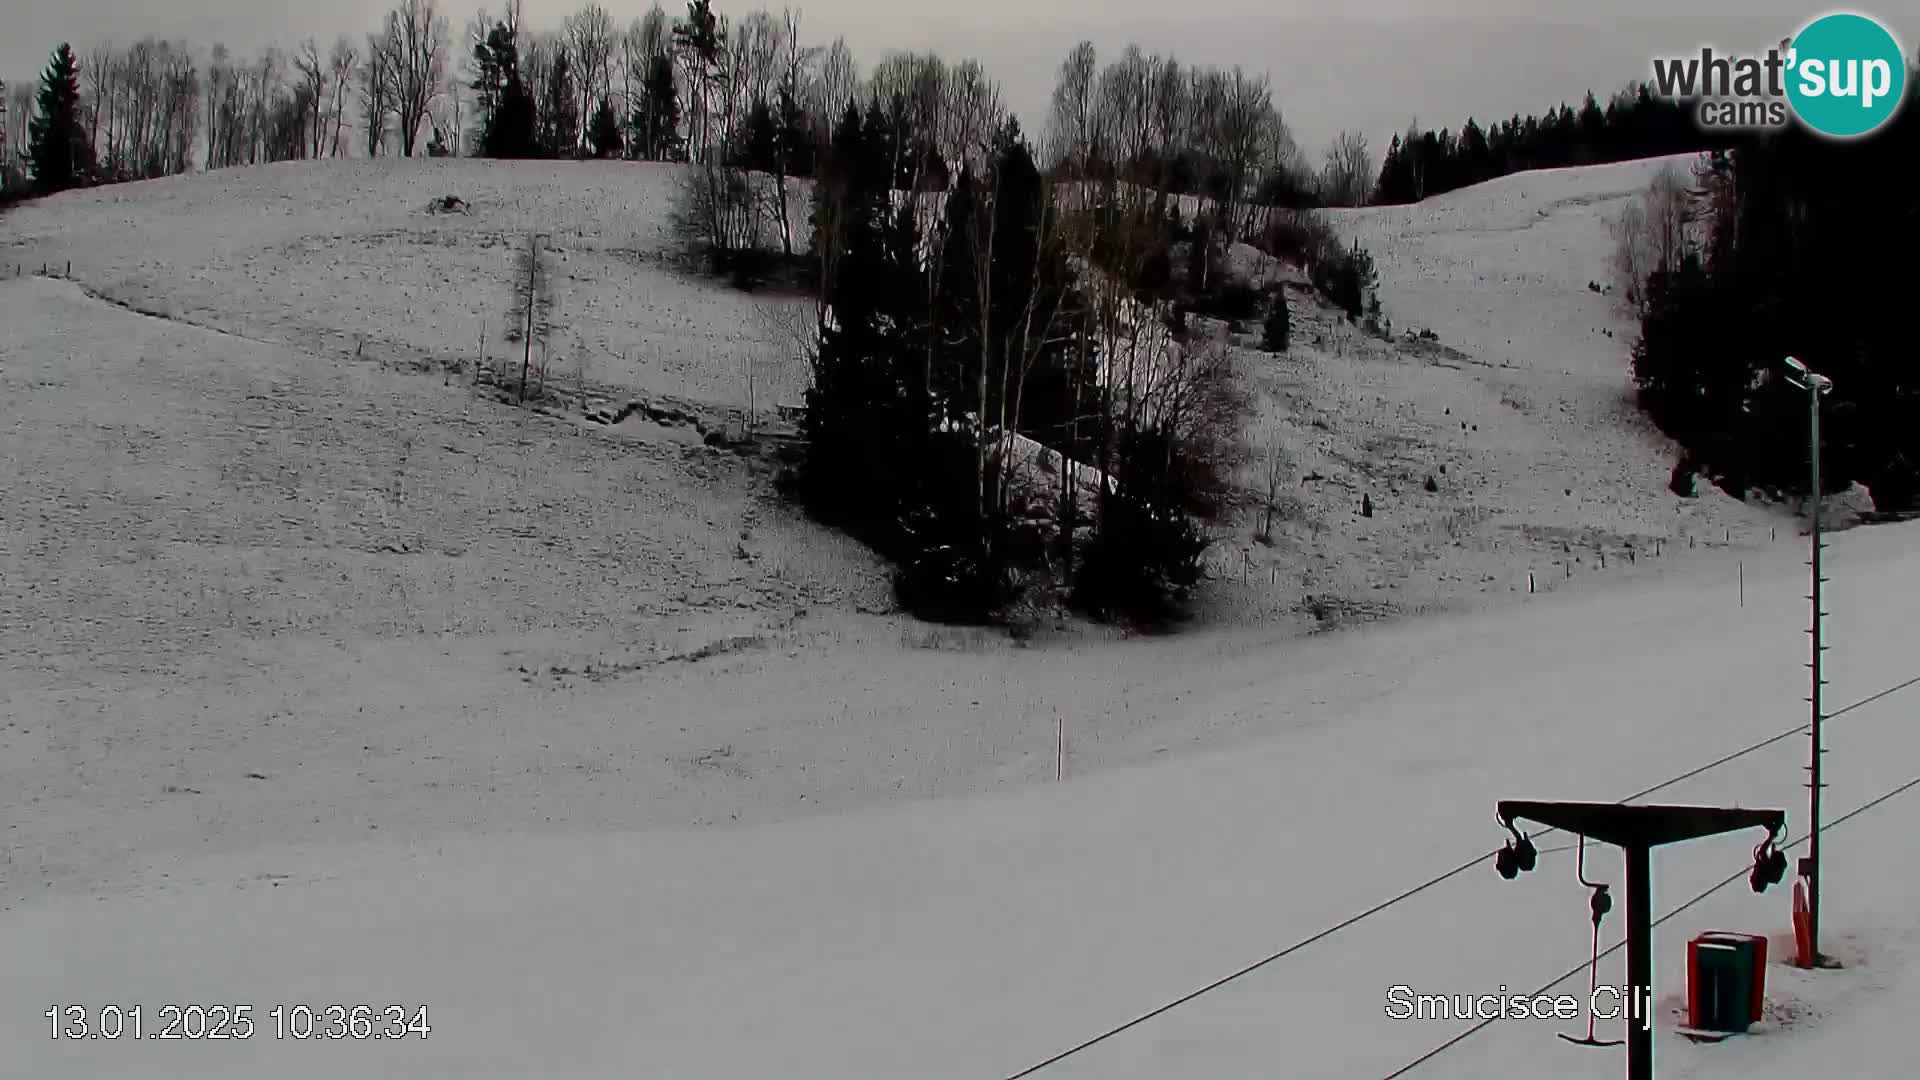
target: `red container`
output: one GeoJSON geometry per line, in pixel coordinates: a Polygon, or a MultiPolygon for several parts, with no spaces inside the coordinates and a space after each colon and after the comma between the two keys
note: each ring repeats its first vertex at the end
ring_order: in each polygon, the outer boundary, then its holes
{"type": "Polygon", "coordinates": [[[1696,1028],[1741,1030],[1760,1019],[1764,998],[1767,940],[1765,936],[1733,932],[1711,931],[1694,938],[1688,946],[1688,990],[1689,1026],[1696,1028]],[[1751,983],[1747,993],[1743,995],[1746,1012],[1744,1017],[1716,1017],[1709,991],[1716,977],[1722,977],[1730,971],[1738,971],[1751,983]],[[1702,955],[1703,949],[1723,957],[1733,954],[1745,954],[1733,962],[1710,959],[1703,964],[1702,955]],[[1712,977],[1702,969],[1708,967],[1715,969],[1712,977]],[[1726,1020],[1734,1021],[1732,1028],[1727,1027],[1726,1020]]]}

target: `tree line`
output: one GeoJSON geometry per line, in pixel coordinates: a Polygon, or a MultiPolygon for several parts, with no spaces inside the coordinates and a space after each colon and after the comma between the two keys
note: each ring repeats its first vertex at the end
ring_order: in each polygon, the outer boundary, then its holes
{"type": "Polygon", "coordinates": [[[6,160],[0,167],[10,177],[9,188],[49,193],[79,186],[157,178],[191,170],[347,155],[356,147],[370,157],[389,151],[411,156],[421,149],[448,154],[458,145],[461,99],[449,80],[447,64],[452,41],[436,0],[401,0],[362,41],[343,34],[326,50],[310,37],[290,53],[273,45],[250,59],[239,59],[220,43],[203,53],[188,42],[147,37],[123,48],[102,42],[82,59],[68,43],[57,47],[36,89],[16,87],[7,96],[6,160]]]}
{"type": "MultiPolygon", "coordinates": [[[[418,152],[474,152],[500,157],[602,157],[701,161],[714,146],[727,156],[775,165],[774,144],[792,147],[777,163],[805,176],[799,149],[824,142],[847,99],[875,96],[895,121],[945,73],[937,57],[892,53],[864,80],[844,38],[826,46],[803,43],[798,13],[757,11],[731,22],[702,0],[675,19],[658,5],[621,27],[599,3],[589,3],[548,33],[524,26],[518,0],[494,16],[482,11],[456,37],[436,0],[401,0],[373,34],[341,36],[328,48],[309,38],[289,52],[273,45],[244,60],[217,43],[204,55],[187,42],[146,38],[120,49],[107,42],[62,68],[79,73],[80,121],[87,134],[71,177],[53,176],[35,187],[150,178],[201,168],[345,155],[418,152]]],[[[1294,208],[1408,202],[1515,171],[1610,161],[1723,146],[1693,126],[1683,107],[1636,86],[1601,106],[1590,93],[1578,111],[1565,106],[1483,127],[1471,118],[1458,132],[1410,130],[1395,138],[1378,166],[1364,136],[1342,132],[1314,164],[1297,146],[1260,146],[1277,116],[1250,116],[1262,79],[1196,66],[1131,47],[1100,72],[1087,71],[1084,56],[1069,57],[1074,72],[1052,104],[1043,156],[1062,162],[1052,136],[1073,129],[1087,148],[1071,164],[1091,179],[1109,174],[1190,197],[1245,190],[1249,159],[1262,158],[1253,186],[1256,203],[1294,208]]],[[[25,156],[37,94],[18,86],[8,97],[8,145],[25,156]]],[[[990,81],[969,61],[976,85],[990,81]]]]}
{"type": "Polygon", "coordinates": [[[1888,126],[1859,141],[1831,141],[1795,127],[1742,137],[1730,151],[1707,157],[1687,192],[1658,183],[1630,224],[1642,224],[1649,236],[1639,303],[1642,333],[1634,351],[1633,370],[1644,409],[1686,452],[1672,479],[1675,492],[1692,495],[1697,475],[1736,495],[1802,493],[1809,489],[1807,393],[1786,383],[1783,359],[1792,355],[1834,382],[1823,404],[1823,489],[1831,491],[1857,481],[1869,487],[1878,511],[1920,511],[1920,375],[1912,361],[1911,253],[1920,249],[1920,112],[1914,105],[1920,69],[1907,76],[1907,101],[1888,126]]]}
{"type": "MultiPolygon", "coordinates": [[[[899,563],[901,596],[922,614],[979,621],[1051,592],[1089,611],[1160,618],[1199,580],[1206,521],[1226,509],[1247,399],[1223,334],[1191,316],[1233,324],[1264,317],[1270,342],[1285,347],[1285,295],[1233,279],[1222,256],[1235,241],[1297,235],[1319,282],[1353,254],[1293,217],[1275,218],[1273,191],[1315,192],[1320,184],[1281,119],[1268,79],[1127,49],[1103,67],[1085,43],[1064,62],[1042,140],[1027,138],[978,61],[893,52],[863,73],[844,42],[806,44],[796,14],[754,11],[736,21],[694,0],[679,19],[656,7],[621,33],[592,5],[549,35],[528,29],[516,4],[470,24],[459,82],[472,96],[470,151],[496,157],[615,157],[688,162],[674,214],[689,247],[725,267],[776,250],[804,268],[815,299],[810,325],[793,327],[792,345],[814,368],[806,412],[806,455],[791,488],[813,514],[861,536],[899,563]],[[788,207],[790,177],[813,179],[810,208],[788,207]]],[[[209,124],[211,164],[345,153],[343,87],[358,79],[362,119],[426,120],[443,142],[445,105],[410,76],[370,76],[365,54],[342,46],[337,64],[306,48],[294,67],[301,83],[281,97],[283,124],[258,108],[276,82],[265,62],[215,82],[237,103],[209,124]]],[[[431,6],[408,1],[389,21],[378,66],[419,58],[427,75],[447,68],[431,6]]],[[[65,65],[54,82],[75,89],[55,112],[91,120],[94,110],[65,65]]]]}
{"type": "Polygon", "coordinates": [[[1228,349],[1206,334],[1177,335],[1153,318],[1163,303],[1083,272],[1078,258],[1095,243],[1100,224],[1075,190],[1044,174],[1016,121],[1002,118],[987,135],[980,166],[963,161],[942,200],[897,199],[895,140],[882,111],[848,106],[836,127],[815,186],[812,248],[821,265],[805,422],[806,450],[793,490],[815,517],[846,529],[897,561],[900,600],[922,617],[971,622],[999,618],[1017,603],[1054,594],[1096,615],[1152,619],[1167,617],[1198,579],[1206,539],[1198,517],[1215,512],[1245,407],[1228,349]]]}
{"type": "Polygon", "coordinates": [[[1484,128],[1472,117],[1457,131],[1421,131],[1416,123],[1391,140],[1370,197],[1373,204],[1407,204],[1516,172],[1616,162],[1731,147],[1738,138],[1730,133],[1710,133],[1696,125],[1685,104],[1658,96],[1643,83],[1615,94],[1603,108],[1590,91],[1577,111],[1564,103],[1539,115],[1515,116],[1484,128]]]}
{"type": "Polygon", "coordinates": [[[1209,525],[1233,503],[1234,473],[1247,457],[1248,384],[1219,324],[1264,316],[1267,346],[1285,349],[1288,320],[1283,292],[1263,293],[1233,278],[1222,257],[1230,244],[1270,230],[1274,208],[1259,205],[1258,188],[1281,173],[1311,183],[1265,79],[1127,49],[1104,66],[1086,42],[1062,62],[1043,138],[1033,142],[1005,112],[993,87],[926,57],[903,59],[844,105],[828,141],[817,149],[810,253],[819,290],[804,348],[814,369],[805,416],[805,455],[791,488],[815,517],[851,531],[897,562],[899,598],[918,615],[964,621],[993,620],[1026,603],[1063,603],[1101,617],[1154,621],[1174,617],[1200,578],[1209,525]]]}

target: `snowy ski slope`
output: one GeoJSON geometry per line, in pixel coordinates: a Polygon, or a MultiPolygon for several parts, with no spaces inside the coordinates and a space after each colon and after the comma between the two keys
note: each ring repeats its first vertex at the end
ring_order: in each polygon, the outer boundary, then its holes
{"type": "MultiPolygon", "coordinates": [[[[73,266],[73,282],[0,279],[0,506],[0,957],[0,1042],[20,1076],[987,1077],[1009,1075],[1498,845],[1490,804],[1500,796],[1617,798],[1803,722],[1804,570],[1792,519],[1711,493],[1688,503],[1664,491],[1671,450],[1630,411],[1623,360],[1631,323],[1585,283],[1605,277],[1606,221],[1659,163],[1516,176],[1415,207],[1355,212],[1340,222],[1377,252],[1395,327],[1433,329],[1438,344],[1381,343],[1299,305],[1291,354],[1247,360],[1300,477],[1274,548],[1245,542],[1252,513],[1223,534],[1198,626],[1172,639],[1115,640],[1078,630],[1021,645],[890,616],[883,566],[780,504],[764,468],[641,414],[611,429],[493,403],[442,373],[505,307],[513,244],[534,228],[556,235],[568,343],[555,368],[612,400],[644,396],[712,419],[737,404],[741,365],[781,351],[765,302],[692,280],[664,264],[670,169],[439,161],[269,167],[77,193],[21,208],[0,223],[0,264],[73,266]],[[433,1035],[389,1045],[59,1043],[46,1035],[45,1008],[112,1004],[428,1004],[433,1035]],[[1419,612],[1426,617],[1303,639],[1298,632],[1419,612]],[[466,197],[473,215],[428,214],[440,194],[466,197]]],[[[1390,985],[1443,994],[1536,988],[1585,954],[1585,906],[1567,852],[1512,885],[1482,866],[1039,1075],[1382,1077],[1459,1029],[1384,1017],[1390,985]]],[[[1663,1076],[1903,1075],[1890,1027],[1916,996],[1906,831],[1918,792],[1841,825],[1828,841],[1831,948],[1859,963],[1817,981],[1775,967],[1772,1030],[1713,1048],[1661,1036],[1663,1076]]],[[[1910,526],[1835,538],[1830,697],[1837,707],[1915,676],[1907,598],[1920,581],[1910,526]]],[[[1830,801],[1838,815],[1920,774],[1912,689],[1834,725],[1830,801]]],[[[1567,1048],[1538,1023],[1493,1026],[1413,1076],[1614,1076],[1617,1057],[1567,1048]]],[[[1662,794],[1785,808],[1799,831],[1804,744],[1792,738],[1662,794]]],[[[1785,930],[1786,891],[1755,900],[1739,880],[1662,931],[1662,990],[1677,993],[1681,941],[1699,928],[1785,930]]],[[[1663,854],[1654,902],[1663,913],[1739,868],[1754,840],[1742,836],[1663,854]]]]}
{"type": "MultiPolygon", "coordinates": [[[[365,1076],[971,1078],[1005,1076],[1368,907],[1500,841],[1491,805],[1497,797],[1620,797],[1798,723],[1802,571],[1785,550],[1748,570],[1745,608],[1724,573],[1347,636],[1313,649],[1306,677],[1258,679],[1255,664],[1216,665],[1205,710],[1293,705],[1291,729],[1230,752],[1181,757],[1024,790],[766,827],[271,844],[194,862],[198,884],[142,895],[18,903],[0,919],[0,940],[13,974],[0,992],[0,1033],[23,1076],[365,1076]],[[428,1003],[435,1029],[427,1040],[375,1045],[54,1043],[38,1017],[52,1002],[428,1003]]],[[[1487,864],[1041,1074],[1089,1077],[1384,1076],[1464,1025],[1387,1019],[1384,997],[1398,983],[1424,993],[1530,992],[1584,958],[1586,908],[1569,853],[1548,842],[1540,869],[1509,885],[1487,864]]],[[[1745,1041],[1698,1048],[1663,1029],[1657,1044],[1664,1077],[1798,1076],[1817,1064],[1860,1078],[1906,1076],[1899,1018],[1916,1003],[1910,836],[1918,793],[1835,828],[1827,840],[1830,948],[1855,966],[1816,978],[1772,967],[1772,1022],[1745,1041]]],[[[1905,598],[1920,584],[1911,528],[1847,535],[1834,545],[1833,701],[1850,702],[1914,673],[1905,598]]],[[[1830,802],[1836,817],[1920,773],[1911,690],[1833,723],[1830,802]]],[[[1566,1047],[1546,1022],[1498,1023],[1417,1074],[1457,1077],[1617,1076],[1618,1056],[1566,1047]]],[[[1802,742],[1795,738],[1662,793],[1662,799],[1783,806],[1800,821],[1802,742]]],[[[1683,940],[1701,929],[1785,930],[1786,891],[1754,898],[1741,879],[1661,930],[1655,949],[1665,1005],[1681,988],[1683,940]]],[[[1733,837],[1668,849],[1657,859],[1655,905],[1662,914],[1745,865],[1753,838],[1733,837]]],[[[1599,858],[1589,872],[1619,885],[1618,860],[1599,858]]],[[[1099,730],[1068,729],[1073,753],[1099,730]]],[[[1621,980],[1617,953],[1602,979],[1621,980]]]]}

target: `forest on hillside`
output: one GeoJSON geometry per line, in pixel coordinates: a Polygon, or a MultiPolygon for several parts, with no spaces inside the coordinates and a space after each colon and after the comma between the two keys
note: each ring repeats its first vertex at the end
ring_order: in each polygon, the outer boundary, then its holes
{"type": "Polygon", "coordinates": [[[1919,226],[1916,109],[1871,139],[1839,144],[1804,133],[1708,134],[1645,85],[1529,116],[1395,136],[1377,163],[1364,137],[1346,132],[1317,153],[1295,144],[1267,78],[1130,46],[1104,61],[1084,42],[1063,59],[1042,132],[1024,132],[979,61],[893,51],[864,72],[844,40],[812,43],[796,10],[730,16],[699,0],[674,17],[657,5],[625,26],[592,2],[549,31],[526,25],[518,2],[475,16],[457,36],[434,0],[401,0],[373,33],[246,58],[155,38],[81,54],[61,45],[37,86],[8,89],[0,172],[11,195],[264,162],[384,154],[685,162],[674,226],[688,255],[748,288],[780,275],[815,294],[812,325],[788,328],[791,346],[814,366],[805,458],[791,488],[813,513],[859,534],[899,563],[902,595],[923,612],[979,621],[1051,591],[1092,612],[1166,615],[1191,587],[1238,454],[1241,394],[1231,352],[1190,320],[1264,324],[1268,348],[1286,349],[1286,295],[1232,278],[1222,256],[1240,242],[1301,264],[1326,299],[1378,332],[1387,330],[1368,252],[1337,243],[1315,208],[1416,201],[1514,172],[1703,151],[1698,175],[1659,186],[1621,222],[1623,295],[1643,324],[1633,366],[1643,408],[1685,449],[1672,485],[1685,494],[1698,473],[1739,495],[1804,491],[1804,455],[1778,365],[1790,353],[1834,378],[1826,462],[1831,482],[1865,482],[1884,510],[1920,502],[1920,412],[1901,318],[1919,226]],[[1020,455],[1057,461],[1053,491],[1020,485],[1020,455]],[[797,230],[794,197],[812,199],[797,230]]]}
{"type": "Polygon", "coordinates": [[[1642,332],[1635,350],[1634,373],[1646,411],[1686,449],[1673,480],[1676,491],[1689,492],[1697,473],[1742,498],[1752,490],[1800,495],[1809,489],[1807,393],[1787,382],[1789,355],[1834,381],[1823,406],[1823,489],[1863,483],[1881,512],[1920,511],[1920,366],[1914,362],[1914,253],[1920,250],[1920,108],[1914,107],[1918,70],[1907,78],[1908,99],[1885,128],[1862,140],[1835,141],[1795,127],[1746,137],[1728,153],[1712,156],[1698,172],[1699,199],[1683,210],[1700,242],[1668,245],[1649,263],[1640,305],[1642,332]]]}

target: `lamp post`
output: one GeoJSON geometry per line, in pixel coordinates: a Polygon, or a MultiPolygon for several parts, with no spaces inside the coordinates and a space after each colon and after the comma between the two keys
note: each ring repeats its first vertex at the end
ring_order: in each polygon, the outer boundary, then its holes
{"type": "Polygon", "coordinates": [[[1811,568],[1810,681],[1809,847],[1808,855],[1799,862],[1799,874],[1807,881],[1807,928],[1809,963],[1816,967],[1825,966],[1818,945],[1820,901],[1820,843],[1823,740],[1822,735],[1822,655],[1827,647],[1823,644],[1821,503],[1820,434],[1820,398],[1832,391],[1832,379],[1813,372],[1795,357],[1787,357],[1784,363],[1796,374],[1787,381],[1808,392],[1810,464],[1810,564],[1811,568]]]}

